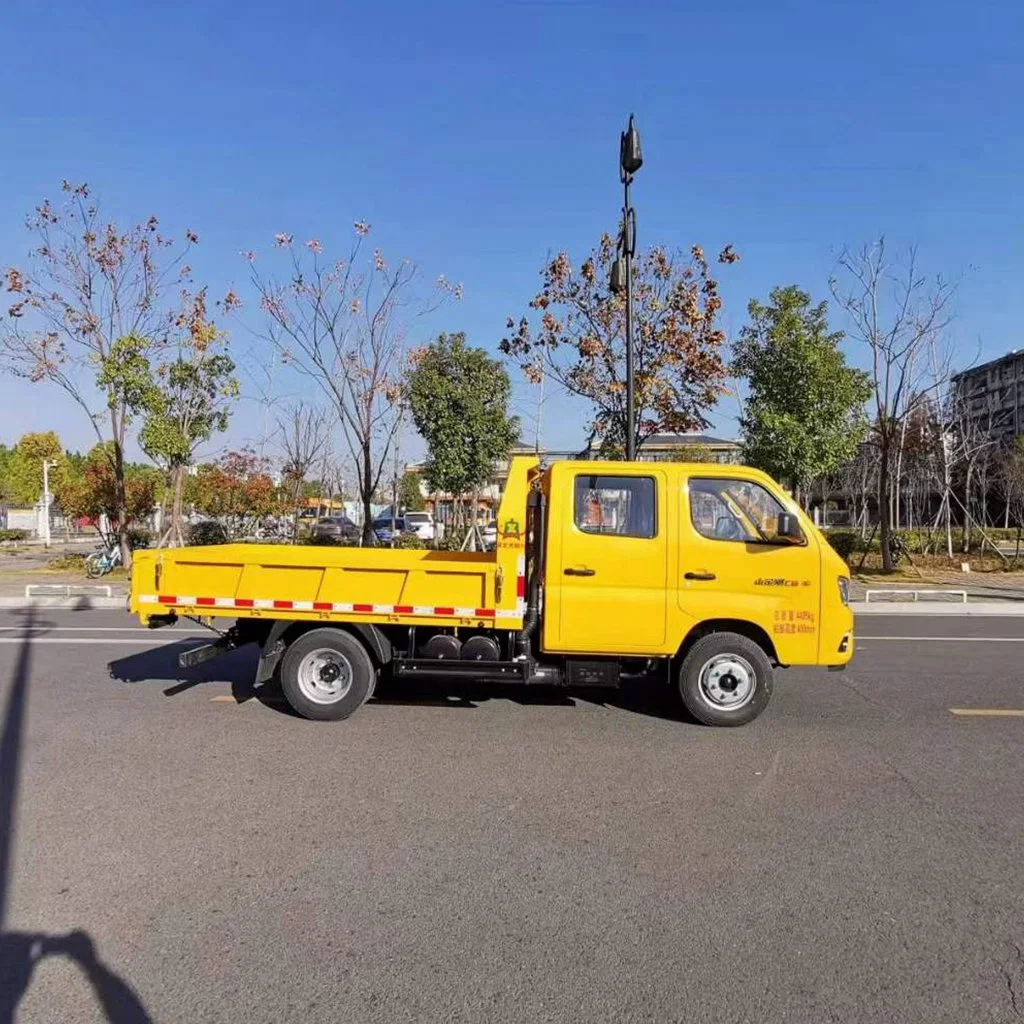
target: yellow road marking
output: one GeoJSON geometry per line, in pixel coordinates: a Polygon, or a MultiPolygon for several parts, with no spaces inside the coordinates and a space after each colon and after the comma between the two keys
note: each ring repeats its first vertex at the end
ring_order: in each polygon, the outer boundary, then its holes
{"type": "Polygon", "coordinates": [[[236,702],[234,697],[231,695],[218,695],[210,698],[211,702],[234,703],[236,702]]]}
{"type": "Polygon", "coordinates": [[[955,716],[970,717],[1024,717],[1024,709],[1000,708],[993,708],[989,709],[979,708],[949,708],[950,712],[955,716]]]}

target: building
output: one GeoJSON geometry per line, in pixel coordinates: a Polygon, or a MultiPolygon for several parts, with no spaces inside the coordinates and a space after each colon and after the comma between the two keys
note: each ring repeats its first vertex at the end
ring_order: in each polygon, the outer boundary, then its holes
{"type": "Polygon", "coordinates": [[[980,431],[1001,442],[1007,443],[1024,432],[1024,350],[1014,350],[999,358],[961,372],[951,377],[951,391],[958,405],[980,431]]]}

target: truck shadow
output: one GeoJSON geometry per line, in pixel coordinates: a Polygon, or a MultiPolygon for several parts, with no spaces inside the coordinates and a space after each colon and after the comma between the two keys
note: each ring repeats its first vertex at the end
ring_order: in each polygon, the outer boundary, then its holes
{"type": "MultiPolygon", "coordinates": [[[[505,700],[526,706],[574,707],[581,703],[615,708],[636,714],[678,722],[689,722],[674,690],[660,677],[625,677],[620,689],[587,689],[472,682],[464,679],[444,680],[395,680],[385,674],[379,681],[368,706],[436,707],[467,711],[492,700],[505,700]]],[[[269,683],[258,686],[254,683],[258,654],[256,648],[243,648],[223,655],[214,661],[189,669],[178,666],[178,655],[204,641],[183,639],[113,661],[108,666],[112,678],[129,683],[170,683],[163,690],[164,696],[173,697],[207,683],[230,684],[232,697],[240,704],[254,699],[278,713],[299,718],[285,700],[278,684],[269,683]]]]}
{"type": "Polygon", "coordinates": [[[14,931],[5,929],[11,883],[25,723],[27,716],[33,640],[48,633],[51,624],[36,618],[30,608],[23,616],[19,634],[21,642],[7,688],[7,697],[0,728],[0,1024],[12,1024],[21,1001],[31,984],[36,965],[49,957],[64,957],[76,964],[88,980],[109,1024],[149,1024],[151,1019],[140,999],[129,984],[100,959],[93,940],[87,932],[77,929],[66,934],[14,931]]]}

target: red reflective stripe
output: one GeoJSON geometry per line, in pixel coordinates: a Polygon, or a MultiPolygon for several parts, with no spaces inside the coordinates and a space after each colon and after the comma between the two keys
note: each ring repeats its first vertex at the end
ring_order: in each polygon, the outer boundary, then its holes
{"type": "Polygon", "coordinates": [[[373,613],[373,604],[353,604],[353,612],[368,613],[373,613]]]}
{"type": "Polygon", "coordinates": [[[413,606],[401,605],[397,605],[393,607],[396,614],[413,614],[413,606]]]}
{"type": "Polygon", "coordinates": [[[196,602],[197,606],[212,606],[216,604],[216,599],[211,597],[197,597],[196,602]]]}
{"type": "Polygon", "coordinates": [[[254,599],[246,599],[236,598],[234,602],[236,607],[247,608],[252,608],[254,605],[254,599]]]}
{"type": "Polygon", "coordinates": [[[277,608],[284,609],[293,609],[293,602],[290,600],[273,600],[273,606],[276,610],[277,608]]]}
{"type": "Polygon", "coordinates": [[[521,598],[525,597],[526,589],[526,579],[524,574],[517,577],[517,597],[521,598]]]}
{"type": "Polygon", "coordinates": [[[330,602],[313,602],[313,609],[319,611],[331,611],[333,608],[333,604],[330,602]]]}
{"type": "Polygon", "coordinates": [[[495,610],[491,609],[481,609],[479,608],[475,610],[476,617],[495,617],[495,610]]]}
{"type": "Polygon", "coordinates": [[[441,616],[450,616],[455,614],[455,610],[454,607],[434,607],[434,614],[441,616]]]}
{"type": "Polygon", "coordinates": [[[178,602],[176,596],[168,595],[158,595],[158,602],[162,604],[174,604],[178,602]]]}

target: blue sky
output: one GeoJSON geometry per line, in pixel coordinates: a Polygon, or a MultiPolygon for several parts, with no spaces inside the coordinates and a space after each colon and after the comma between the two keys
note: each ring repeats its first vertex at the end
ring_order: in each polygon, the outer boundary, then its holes
{"type": "MultiPolygon", "coordinates": [[[[0,265],[20,261],[28,245],[23,214],[65,178],[90,181],[108,212],[127,221],[156,213],[166,227],[199,231],[195,273],[218,293],[234,283],[252,308],[239,249],[267,249],[276,230],[347,247],[352,221],[366,218],[387,255],[413,257],[431,278],[442,272],[464,284],[465,299],[429,327],[466,330],[472,342],[492,348],[501,338],[506,316],[524,311],[547,253],[563,248],[580,255],[616,223],[620,197],[616,168],[618,135],[631,111],[637,114],[646,161],[634,188],[641,244],[735,246],[743,261],[721,272],[727,328],[739,330],[748,299],[791,281],[825,298],[835,247],[886,235],[893,246],[917,242],[924,267],[952,275],[972,266],[961,288],[956,336],[967,359],[1020,347],[1021,283],[1024,279],[1023,11],[1020,2],[722,2],[711,4],[552,2],[485,4],[196,2],[138,3],[38,0],[0,8],[0,141],[0,265]]],[[[5,378],[0,381],[0,438],[10,441],[26,430],[56,427],[68,445],[89,444],[88,424],[58,393],[5,378]]],[[[586,412],[552,395],[544,407],[544,438],[552,447],[578,444],[586,412]]],[[[262,418],[252,402],[241,405],[230,440],[259,436],[262,418]]],[[[735,405],[726,401],[713,417],[717,432],[735,435],[735,405]]],[[[234,335],[241,349],[248,347],[243,319],[234,335]]]]}

